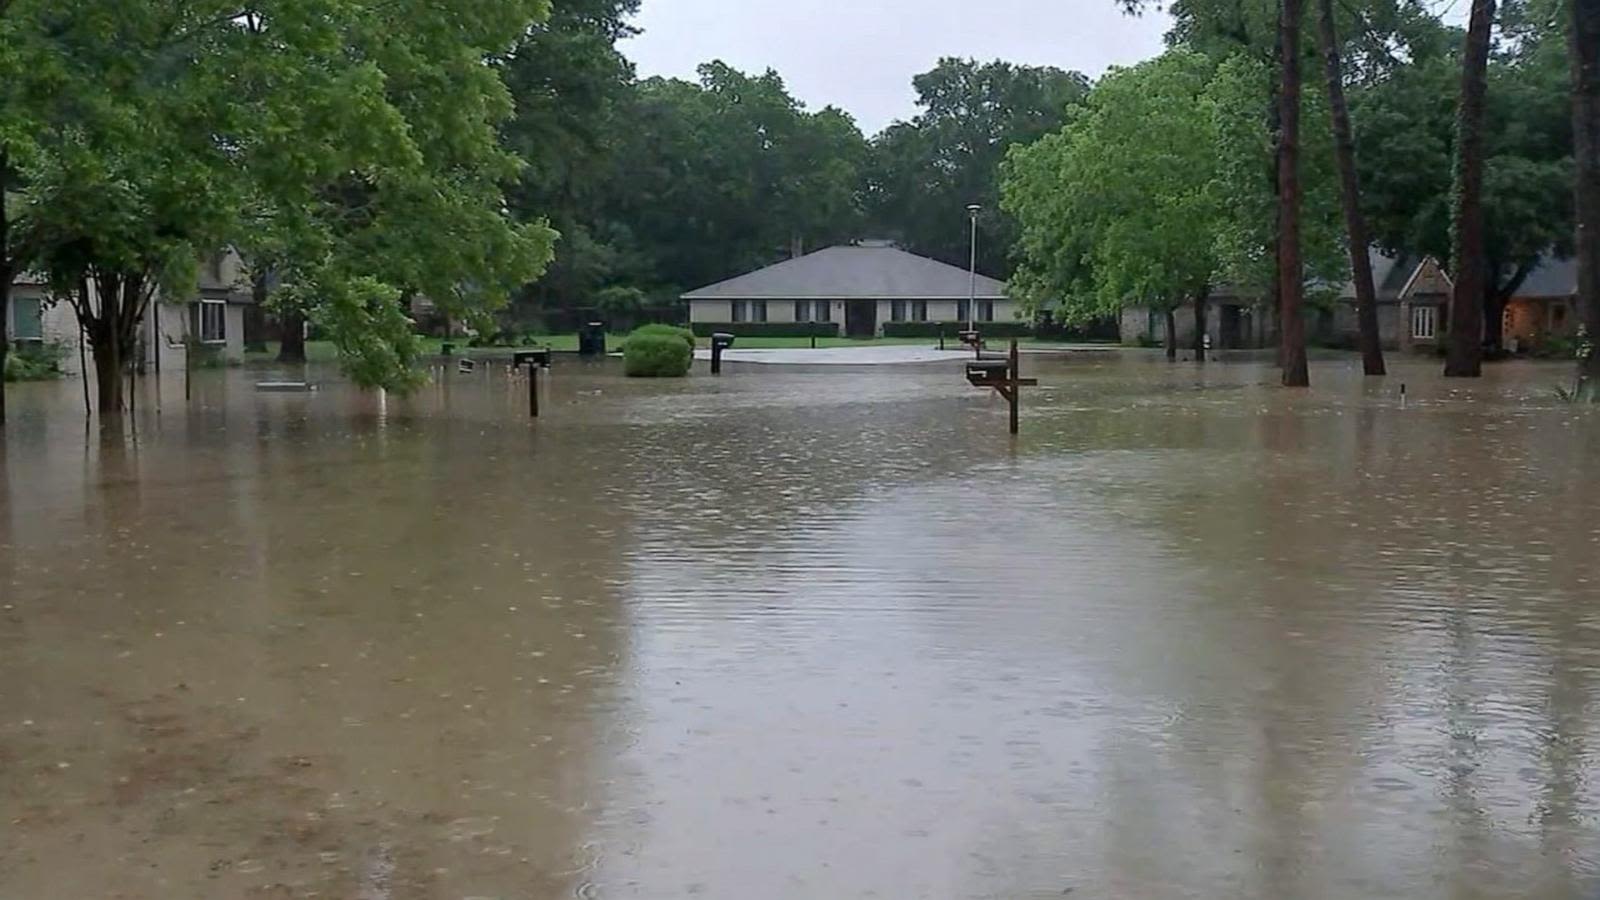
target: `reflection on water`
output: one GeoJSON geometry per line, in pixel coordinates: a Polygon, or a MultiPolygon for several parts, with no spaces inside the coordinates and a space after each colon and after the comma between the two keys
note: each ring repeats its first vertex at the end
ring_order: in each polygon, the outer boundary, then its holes
{"type": "Polygon", "coordinates": [[[1001,402],[964,386],[958,368],[824,369],[730,366],[723,379],[628,382],[612,363],[557,362],[538,424],[502,371],[455,377],[407,399],[363,394],[335,384],[314,395],[256,395],[249,371],[204,376],[186,413],[180,382],[143,386],[136,431],[114,440],[86,437],[74,383],[16,389],[0,489],[0,897],[468,897],[1582,897],[1600,885],[1593,702],[1600,662],[1599,418],[1549,399],[1560,370],[1508,363],[1479,384],[1445,383],[1421,362],[1380,383],[1328,362],[1309,395],[1284,392],[1260,364],[1167,365],[1136,353],[1029,360],[1044,384],[1025,399],[1024,435],[1008,439],[1001,402]]]}

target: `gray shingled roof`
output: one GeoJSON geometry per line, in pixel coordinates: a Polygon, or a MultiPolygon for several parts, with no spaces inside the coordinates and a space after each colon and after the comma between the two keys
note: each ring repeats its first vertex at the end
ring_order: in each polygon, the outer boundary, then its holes
{"type": "MultiPolygon", "coordinates": [[[[683,300],[734,299],[966,299],[970,291],[970,274],[966,270],[886,245],[865,243],[824,249],[684,294],[683,300]]],[[[978,299],[1004,299],[1005,283],[980,275],[977,280],[978,299]]]]}
{"type": "Polygon", "coordinates": [[[1548,298],[1574,297],[1577,293],[1577,272],[1576,261],[1570,257],[1566,259],[1545,257],[1530,274],[1516,293],[1517,297],[1548,298]]]}

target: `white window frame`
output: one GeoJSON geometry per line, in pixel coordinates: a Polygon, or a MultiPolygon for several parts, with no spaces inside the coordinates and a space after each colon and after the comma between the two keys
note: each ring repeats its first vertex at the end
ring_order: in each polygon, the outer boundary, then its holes
{"type": "Polygon", "coordinates": [[[749,318],[749,311],[748,302],[744,300],[734,300],[730,302],[730,322],[736,324],[746,322],[749,318]]]}
{"type": "Polygon", "coordinates": [[[200,299],[198,303],[197,312],[197,337],[200,344],[216,345],[227,344],[227,305],[224,300],[200,299]],[[218,310],[217,323],[219,337],[207,337],[207,307],[214,307],[218,310]]]}
{"type": "Polygon", "coordinates": [[[766,300],[755,300],[751,302],[751,314],[750,321],[756,323],[765,323],[769,321],[768,316],[768,304],[766,300]]]}
{"type": "Polygon", "coordinates": [[[813,320],[812,305],[811,301],[805,300],[795,300],[793,303],[793,321],[800,323],[808,322],[813,320]]]}
{"type": "Polygon", "coordinates": [[[1437,335],[1437,327],[1438,311],[1436,307],[1429,305],[1416,305],[1411,308],[1411,336],[1413,340],[1435,340],[1437,335]]]}
{"type": "Polygon", "coordinates": [[[977,320],[984,322],[994,322],[994,301],[985,299],[978,300],[977,315],[977,320]]]}

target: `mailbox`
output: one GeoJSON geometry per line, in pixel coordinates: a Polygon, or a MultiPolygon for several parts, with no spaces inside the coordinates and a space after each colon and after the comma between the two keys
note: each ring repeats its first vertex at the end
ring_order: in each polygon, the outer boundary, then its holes
{"type": "Polygon", "coordinates": [[[728,333],[719,332],[713,334],[711,338],[711,373],[715,375],[721,372],[722,351],[732,347],[735,341],[735,335],[728,333]]]}
{"type": "Polygon", "coordinates": [[[530,367],[537,366],[543,368],[550,368],[551,362],[551,350],[547,349],[518,350],[513,353],[513,364],[514,368],[521,368],[524,364],[530,367]]]}
{"type": "Polygon", "coordinates": [[[1009,378],[1009,364],[1007,360],[984,359],[971,361],[966,364],[967,380],[974,386],[981,387],[1002,386],[1008,384],[1009,378]]]}

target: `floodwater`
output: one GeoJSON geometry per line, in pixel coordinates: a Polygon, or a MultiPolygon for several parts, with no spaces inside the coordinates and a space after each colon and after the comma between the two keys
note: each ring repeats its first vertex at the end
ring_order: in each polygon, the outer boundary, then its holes
{"type": "Polygon", "coordinates": [[[1004,406],[945,365],[872,368],[729,366],[721,379],[626,381],[616,363],[557,359],[537,424],[500,368],[387,400],[329,382],[315,395],[255,394],[250,370],[199,374],[186,412],[179,380],[141,390],[136,435],[86,439],[77,382],[15,387],[0,471],[0,898],[437,900],[536,898],[1591,898],[1600,893],[1600,411],[1562,406],[1550,392],[1565,368],[1508,362],[1478,383],[1445,383],[1430,360],[1365,385],[1348,359],[1316,363],[1312,393],[1279,390],[1274,369],[1251,361],[1171,366],[1144,352],[1026,358],[1042,385],[1025,396],[1021,438],[1006,435],[1004,406]]]}

